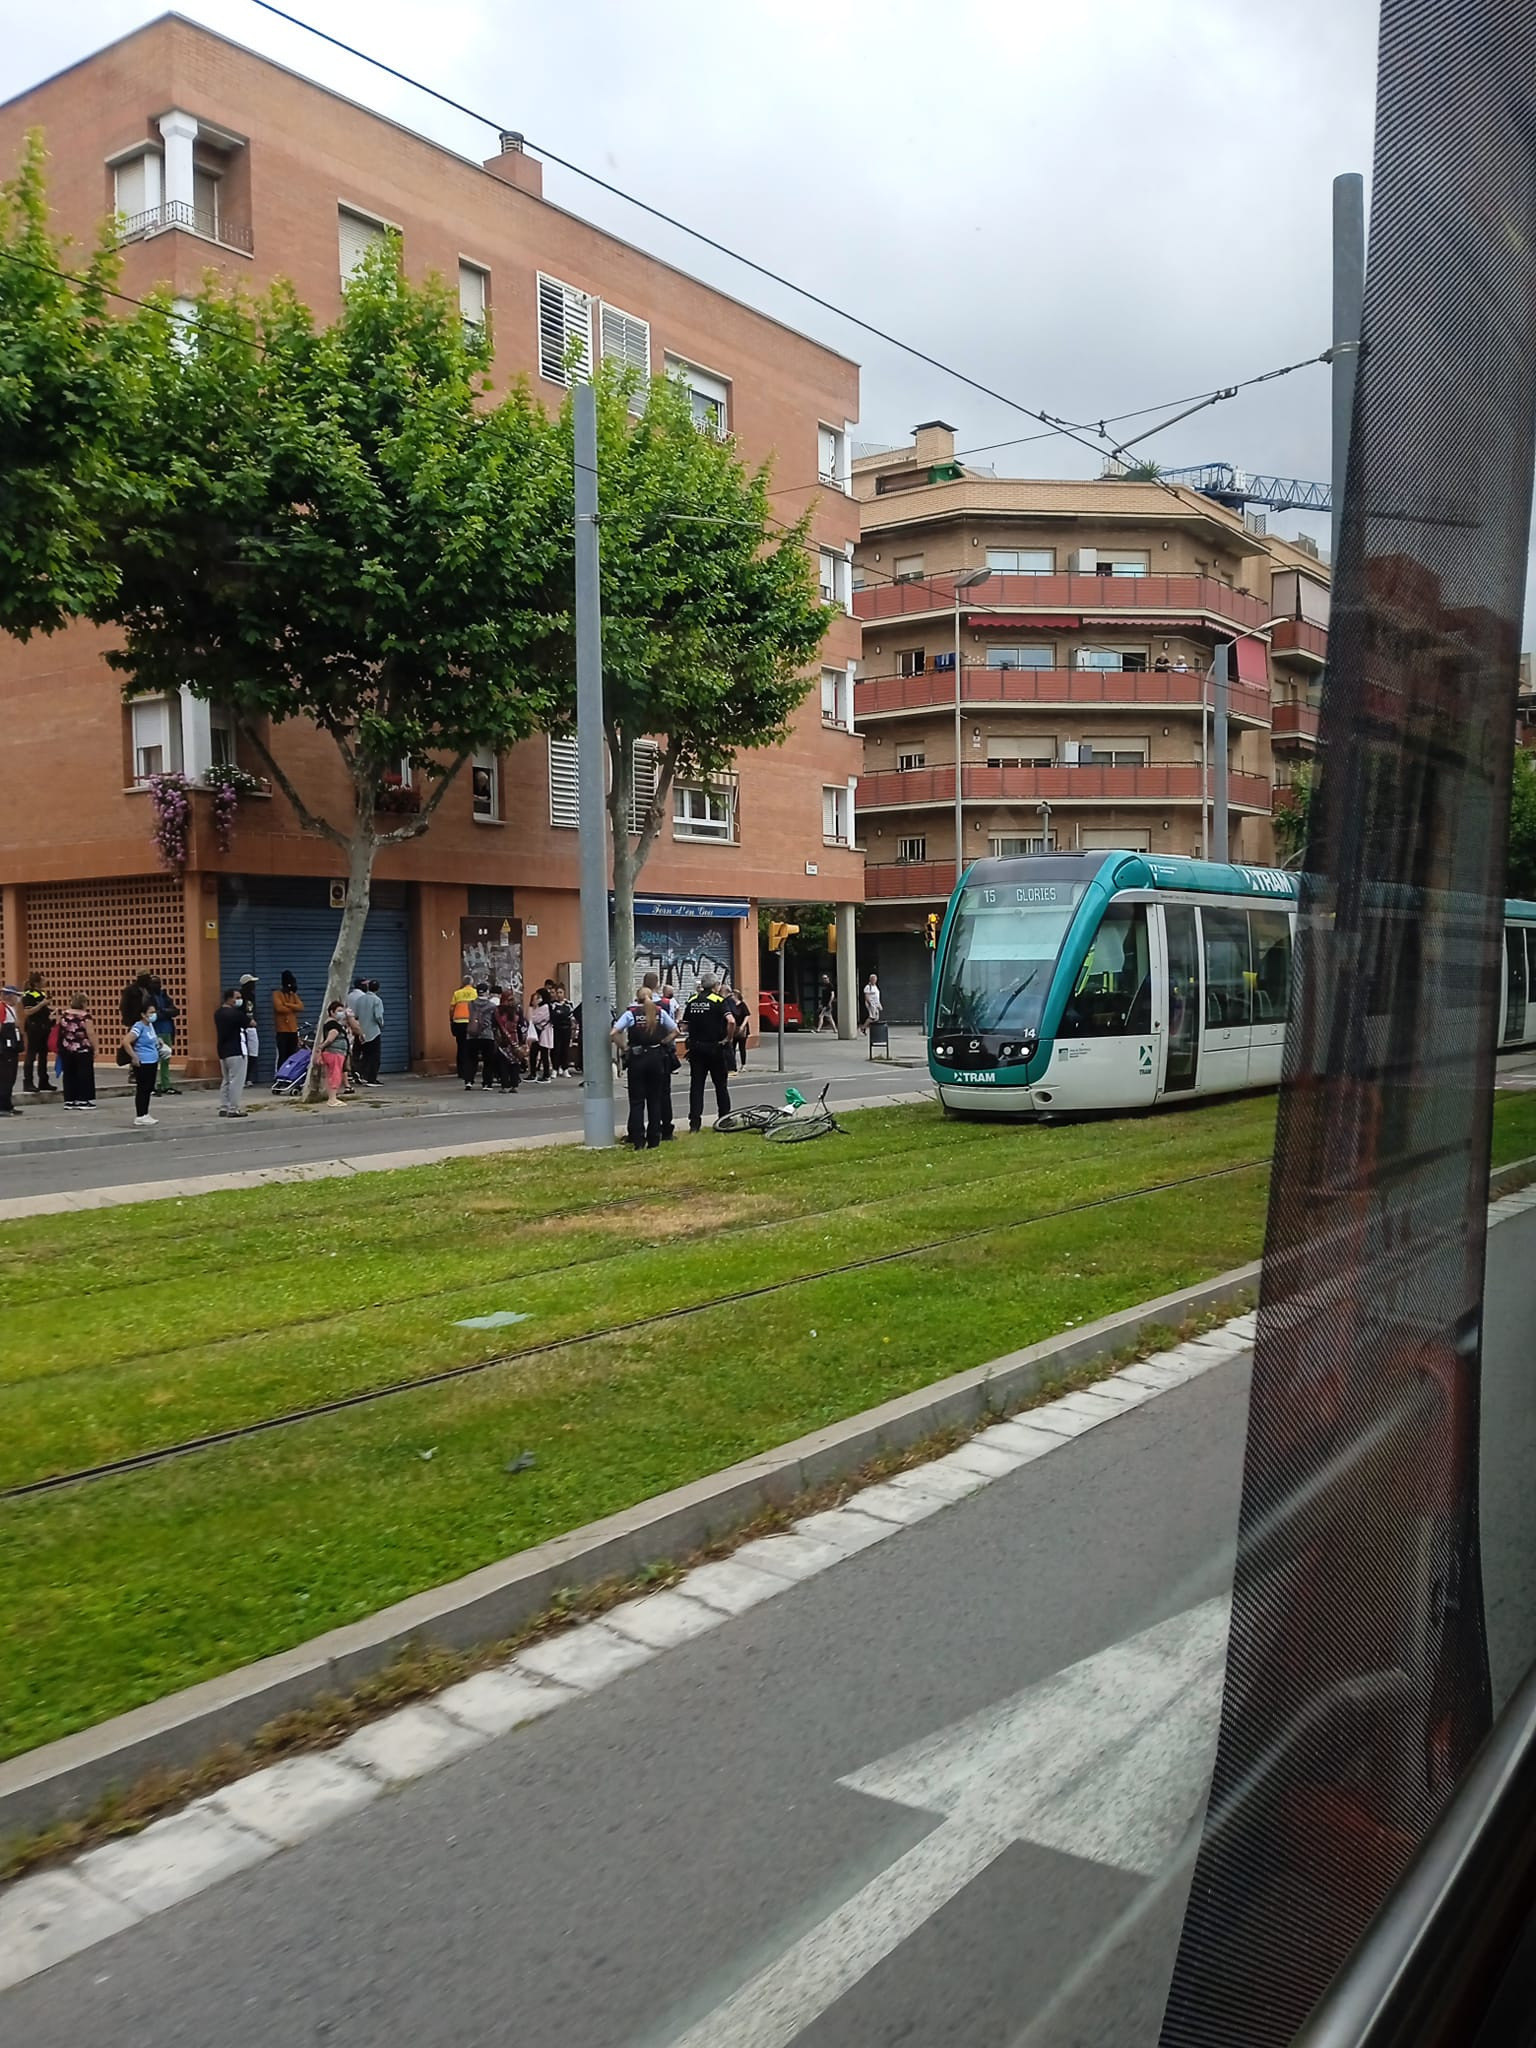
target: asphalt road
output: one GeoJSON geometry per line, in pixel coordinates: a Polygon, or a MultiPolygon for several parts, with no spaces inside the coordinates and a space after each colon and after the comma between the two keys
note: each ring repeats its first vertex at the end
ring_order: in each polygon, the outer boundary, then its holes
{"type": "MultiPolygon", "coordinates": [[[[131,1097],[104,1093],[94,1114],[66,1113],[55,1097],[41,1104],[22,1096],[23,1119],[0,1126],[0,1197],[21,1197],[274,1167],[411,1149],[471,1145],[493,1138],[557,1135],[582,1128],[582,1090],[573,1080],[524,1086],[512,1095],[464,1090],[456,1081],[395,1077],[381,1089],[333,1108],[310,1109],[274,1099],[265,1088],[247,1091],[248,1119],[234,1125],[217,1117],[217,1092],[195,1089],[152,1105],[160,1122],[154,1130],[133,1129],[131,1097]]],[[[827,1081],[832,1103],[926,1087],[924,1068],[868,1059],[864,1043],[797,1037],[789,1041],[785,1075],[776,1072],[774,1044],[754,1048],[749,1070],[732,1078],[736,1101],[778,1101],[787,1082],[812,1095],[827,1081]]],[[[687,1069],[673,1080],[674,1107],[686,1127],[687,1069]]],[[[615,1097],[618,1128],[627,1112],[622,1080],[615,1097]]],[[[705,1115],[715,1113],[711,1094],[705,1115]]]]}
{"type": "MultiPolygon", "coordinates": [[[[1013,1838],[867,1970],[786,2034],[767,2011],[732,2017],[731,1997],[789,1954],[789,1998],[803,1997],[822,1933],[891,1868],[940,1841],[934,1812],[841,1783],[855,1774],[913,1775],[899,1753],[1087,1660],[1123,1659],[1125,1639],[1178,1620],[1228,1587],[1246,1406],[1246,1360],[1220,1366],[619,1680],[606,1690],[468,1756],[295,1848],[0,1997],[0,2036],[39,2048],[266,2048],[325,2041],[329,2048],[445,2048],[492,2042],[542,2048],[991,2048],[1146,2048],[1155,2038],[1183,1906],[1184,1876],[1153,1877],[1123,1854],[1073,1853],[1013,1838]]],[[[1536,1209],[1495,1230],[1490,1261],[1484,1442],[1486,1575],[1496,1669],[1507,1677],[1536,1644],[1536,1513],[1528,1483],[1536,1432],[1527,1368],[1536,1209]]]]}

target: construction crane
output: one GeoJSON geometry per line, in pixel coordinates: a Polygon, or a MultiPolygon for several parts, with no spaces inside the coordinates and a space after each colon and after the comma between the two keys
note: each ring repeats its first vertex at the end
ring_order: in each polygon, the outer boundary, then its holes
{"type": "Polygon", "coordinates": [[[1248,504],[1258,504],[1273,510],[1302,509],[1326,513],[1332,510],[1331,488],[1326,484],[1248,472],[1228,463],[1215,463],[1160,471],[1161,478],[1169,483],[1187,486],[1239,512],[1248,504]]]}

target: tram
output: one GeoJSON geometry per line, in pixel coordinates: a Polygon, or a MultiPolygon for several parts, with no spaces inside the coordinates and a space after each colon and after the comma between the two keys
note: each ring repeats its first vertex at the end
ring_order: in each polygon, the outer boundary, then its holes
{"type": "MultiPolygon", "coordinates": [[[[1038,1118],[1143,1108],[1160,1102],[1278,1085],[1290,1002],[1298,878],[1284,870],[1113,851],[980,860],[967,870],[948,907],[939,940],[928,1018],[929,1068],[946,1111],[959,1116],[1038,1118]]],[[[1499,1024],[1500,1048],[1536,1043],[1536,903],[1506,903],[1505,970],[1499,1024]]]]}

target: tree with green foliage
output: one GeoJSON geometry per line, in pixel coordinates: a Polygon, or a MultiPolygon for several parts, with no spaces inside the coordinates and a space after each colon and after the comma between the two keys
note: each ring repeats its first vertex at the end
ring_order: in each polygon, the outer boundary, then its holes
{"type": "Polygon", "coordinates": [[[1517,745],[1514,754],[1509,820],[1506,895],[1527,900],[1536,899],[1536,760],[1526,748],[1517,745]]]}
{"type": "Polygon", "coordinates": [[[0,187],[0,630],[22,640],[55,630],[111,596],[117,567],[101,540],[101,513],[122,486],[120,445],[129,389],[122,325],[108,312],[109,291],[116,277],[115,245],[107,235],[82,267],[49,232],[42,139],[30,134],[16,177],[0,187]]]}
{"type": "Polygon", "coordinates": [[[1277,855],[1283,867],[1296,867],[1305,856],[1317,794],[1317,773],[1315,763],[1309,761],[1299,765],[1289,786],[1276,791],[1272,822],[1277,855]]]}
{"type": "Polygon", "coordinates": [[[569,551],[558,506],[570,483],[558,469],[554,427],[521,383],[487,404],[488,337],[463,323],[456,297],[436,278],[417,288],[404,277],[394,239],[371,252],[346,287],[340,319],[323,329],[284,283],[253,304],[210,285],[186,318],[163,306],[137,321],[149,384],[142,466],[164,484],[132,505],[113,530],[121,586],[91,609],[124,636],[110,660],[128,679],[125,696],[181,689],[230,707],[237,729],[309,832],[333,844],[346,863],[345,908],[327,979],[326,1004],[344,995],[357,962],[378,849],[421,835],[473,751],[508,747],[543,723],[552,700],[532,657],[550,641],[549,593],[569,551]],[[332,741],[345,777],[302,790],[271,728],[308,721],[332,741]],[[423,792],[414,814],[380,817],[406,760],[423,792]]]}
{"type": "MultiPolygon", "coordinates": [[[[604,363],[596,373],[605,728],[610,764],[609,809],[613,854],[615,986],[622,1002],[634,986],[634,888],[680,783],[711,783],[722,776],[739,750],[778,743],[811,685],[808,673],[833,613],[819,601],[808,546],[809,517],[782,528],[772,518],[768,467],[747,471],[732,446],[695,426],[687,390],[663,376],[641,389],[632,373],[604,363]],[[635,745],[644,740],[656,747],[654,786],[636,801],[635,745]]],[[[574,451],[572,408],[567,402],[560,427],[567,476],[574,451]]],[[[574,709],[574,662],[567,666],[566,720],[574,709]]]]}

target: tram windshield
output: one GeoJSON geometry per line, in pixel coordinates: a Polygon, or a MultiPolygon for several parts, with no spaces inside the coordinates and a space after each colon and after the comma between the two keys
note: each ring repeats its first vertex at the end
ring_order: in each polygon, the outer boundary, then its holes
{"type": "Polygon", "coordinates": [[[949,937],[935,1004],[935,1028],[968,1031],[1029,1031],[1038,1027],[1056,959],[1086,885],[1080,883],[974,884],[963,890],[949,937]]]}

